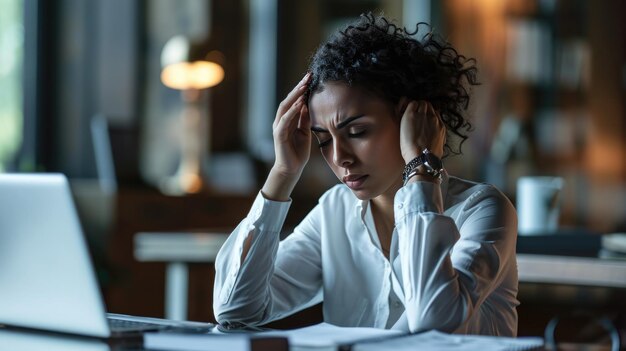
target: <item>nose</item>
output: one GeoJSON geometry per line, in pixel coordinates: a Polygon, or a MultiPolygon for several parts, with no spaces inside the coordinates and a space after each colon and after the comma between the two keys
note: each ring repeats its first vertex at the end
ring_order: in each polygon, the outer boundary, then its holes
{"type": "Polygon", "coordinates": [[[338,167],[346,168],[351,165],[354,161],[353,155],[348,146],[344,143],[338,140],[334,140],[333,144],[333,163],[338,167]]]}

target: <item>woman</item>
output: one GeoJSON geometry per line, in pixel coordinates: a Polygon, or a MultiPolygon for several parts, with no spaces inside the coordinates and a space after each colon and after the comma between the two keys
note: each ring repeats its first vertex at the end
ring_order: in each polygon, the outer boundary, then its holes
{"type": "Polygon", "coordinates": [[[279,106],[273,128],[276,160],[248,215],[233,232],[217,257],[214,302],[214,310],[219,323],[230,327],[262,325],[323,301],[324,321],[337,325],[403,329],[410,332],[434,329],[448,332],[515,336],[517,327],[516,213],[507,198],[491,185],[475,183],[449,176],[440,161],[446,151],[455,152],[446,138],[457,136],[463,141],[470,126],[462,114],[470,101],[464,84],[476,84],[473,60],[467,60],[446,43],[428,33],[420,42],[382,17],[363,15],[357,22],[337,34],[319,48],[312,60],[310,70],[279,106]],[[319,203],[284,241],[279,243],[279,234],[290,203],[290,195],[308,161],[312,134],[316,137],[323,157],[342,184],[333,187],[320,198],[319,203]]]}

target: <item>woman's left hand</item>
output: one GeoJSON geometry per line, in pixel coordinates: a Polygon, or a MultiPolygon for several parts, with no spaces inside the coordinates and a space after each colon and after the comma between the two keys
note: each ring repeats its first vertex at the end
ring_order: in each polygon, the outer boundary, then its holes
{"type": "Polygon", "coordinates": [[[446,137],[446,128],[437,111],[433,108],[432,104],[426,101],[411,101],[407,106],[401,119],[400,132],[400,143],[402,158],[408,163],[420,154],[426,147],[431,152],[441,159],[443,155],[443,150],[446,137]]]}

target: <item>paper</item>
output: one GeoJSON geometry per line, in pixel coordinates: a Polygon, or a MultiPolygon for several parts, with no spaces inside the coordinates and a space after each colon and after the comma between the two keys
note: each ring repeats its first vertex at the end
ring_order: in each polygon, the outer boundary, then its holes
{"type": "Polygon", "coordinates": [[[291,330],[265,332],[259,335],[268,336],[278,336],[288,338],[290,347],[307,347],[311,348],[332,347],[341,345],[352,344],[358,341],[369,340],[399,335],[404,333],[399,330],[394,330],[373,328],[357,327],[341,327],[326,323],[321,323],[312,326],[291,330]]]}
{"type": "Polygon", "coordinates": [[[220,334],[216,331],[205,334],[149,333],[144,335],[144,345],[145,349],[164,350],[205,351],[222,350],[232,351],[258,349],[266,349],[266,347],[255,347],[251,340],[269,340],[274,337],[289,339],[289,350],[305,350],[309,351],[338,350],[340,346],[351,345],[350,351],[376,351],[385,350],[402,351],[406,350],[435,351],[477,350],[484,351],[505,351],[540,350],[543,346],[543,339],[538,337],[526,338],[518,338],[448,334],[436,331],[432,331],[416,334],[408,335],[399,330],[353,327],[340,327],[326,323],[321,323],[313,326],[292,330],[249,333],[236,333],[220,334]]]}
{"type": "Polygon", "coordinates": [[[418,349],[421,351],[450,351],[469,350],[492,351],[511,351],[534,350],[542,350],[544,344],[542,338],[536,337],[529,337],[517,338],[471,335],[464,335],[448,334],[436,331],[426,332],[397,338],[393,338],[376,342],[368,342],[354,345],[350,350],[357,351],[372,351],[391,350],[395,351],[414,350],[418,349]]]}
{"type": "Polygon", "coordinates": [[[353,344],[359,341],[370,340],[404,334],[400,331],[371,328],[363,328],[341,327],[326,323],[321,323],[313,326],[291,330],[248,333],[221,333],[218,328],[207,334],[149,333],[144,335],[144,345],[145,349],[165,350],[205,351],[222,350],[234,351],[251,349],[251,339],[266,340],[273,338],[288,338],[290,350],[306,349],[325,350],[336,350],[339,345],[353,344]]]}

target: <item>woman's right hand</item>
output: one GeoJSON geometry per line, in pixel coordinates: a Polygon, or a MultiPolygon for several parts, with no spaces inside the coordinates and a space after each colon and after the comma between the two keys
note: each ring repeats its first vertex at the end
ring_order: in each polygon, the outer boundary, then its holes
{"type": "Polygon", "coordinates": [[[311,124],[307,106],[304,100],[304,96],[310,77],[310,72],[302,79],[279,105],[273,125],[273,134],[275,154],[275,161],[269,176],[262,190],[264,196],[272,200],[287,201],[300,176],[310,156],[311,138],[311,124]]]}

